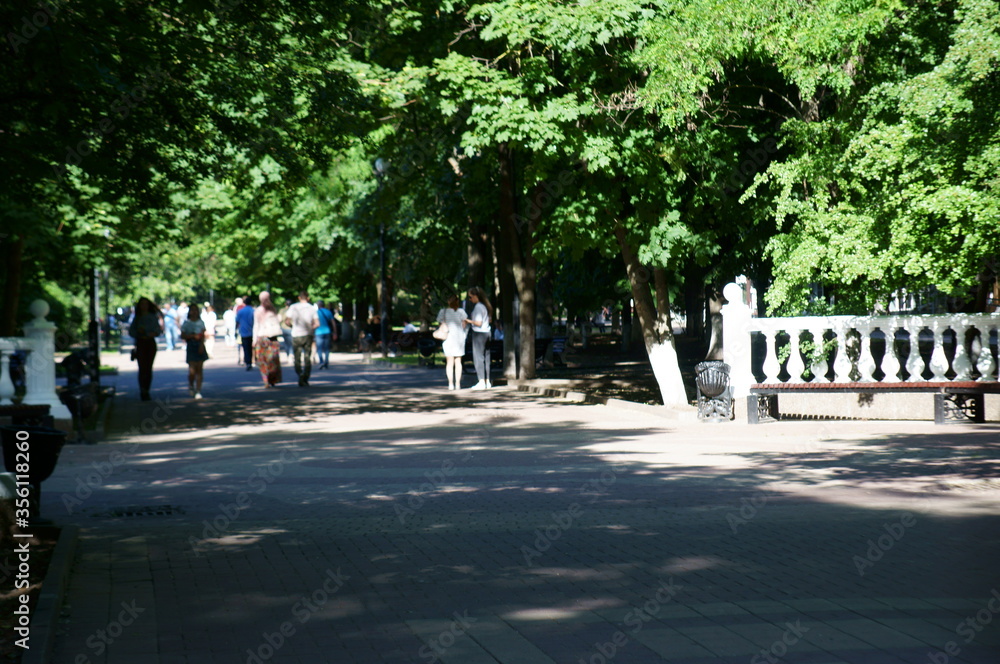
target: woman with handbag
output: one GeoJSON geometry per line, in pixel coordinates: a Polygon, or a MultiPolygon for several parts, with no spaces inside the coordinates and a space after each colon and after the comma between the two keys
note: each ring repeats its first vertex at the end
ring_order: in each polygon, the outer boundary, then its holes
{"type": "Polygon", "coordinates": [[[207,327],[200,315],[198,304],[191,304],[188,313],[188,318],[181,326],[181,338],[187,342],[186,359],[189,366],[188,382],[189,386],[189,394],[196,399],[202,399],[201,390],[203,379],[203,364],[209,357],[205,344],[205,340],[207,336],[207,327]]]}
{"type": "Polygon", "coordinates": [[[269,292],[263,290],[259,297],[260,305],[255,309],[254,318],[253,339],[255,359],[259,368],[266,388],[273,387],[281,381],[282,375],[280,361],[282,330],[278,316],[278,312],[271,299],[269,292]]]}
{"type": "Polygon", "coordinates": [[[446,374],[450,390],[457,390],[461,388],[462,358],[465,352],[466,335],[465,326],[465,313],[460,307],[460,302],[457,296],[453,294],[449,298],[447,307],[440,309],[436,320],[441,324],[433,335],[436,339],[442,340],[442,350],[446,358],[446,374]]]}

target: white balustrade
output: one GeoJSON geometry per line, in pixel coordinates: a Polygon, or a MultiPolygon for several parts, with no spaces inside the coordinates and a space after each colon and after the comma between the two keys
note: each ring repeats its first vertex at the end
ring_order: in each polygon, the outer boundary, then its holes
{"type": "Polygon", "coordinates": [[[921,382],[925,381],[923,374],[925,364],[920,352],[920,333],[924,327],[923,321],[915,317],[910,317],[906,322],[906,329],[909,335],[909,353],[906,365],[906,369],[909,376],[906,382],[921,382]]]}
{"type": "MultiPolygon", "coordinates": [[[[976,368],[980,375],[978,381],[989,382],[998,380],[996,373],[997,369],[997,364],[993,357],[990,347],[990,342],[991,330],[996,332],[997,328],[996,324],[991,327],[976,325],[980,333],[978,340],[981,346],[977,359],[976,368]]],[[[1000,336],[997,341],[1000,342],[1000,336]]]]}
{"type": "Polygon", "coordinates": [[[827,361],[824,346],[824,339],[825,329],[821,327],[810,329],[813,339],[813,353],[810,359],[810,370],[813,375],[812,382],[829,382],[827,375],[829,365],[827,361]]]}
{"type": "Polygon", "coordinates": [[[874,382],[875,380],[873,375],[877,367],[871,352],[871,334],[874,326],[869,321],[861,320],[856,324],[856,328],[859,334],[859,341],[860,347],[858,364],[859,382],[874,382]]]}
{"type": "Polygon", "coordinates": [[[991,341],[1000,327],[1000,313],[980,314],[881,316],[835,316],[768,318],[753,318],[742,300],[742,291],[737,284],[729,284],[723,292],[729,301],[723,308],[725,361],[731,366],[731,381],[734,397],[748,396],[752,383],[780,383],[781,364],[779,360],[777,339],[781,333],[788,334],[789,357],[786,366],[789,383],[801,383],[807,367],[812,375],[811,382],[848,383],[856,370],[860,382],[875,382],[878,371],[885,375],[880,382],[897,383],[902,381],[904,368],[907,382],[924,382],[925,362],[920,352],[920,335],[923,330],[929,330],[933,340],[930,359],[926,366],[933,375],[932,382],[975,381],[998,381],[998,368],[991,341]],[[763,376],[754,377],[751,372],[751,340],[756,333],[764,339],[763,376]],[[880,330],[885,339],[885,348],[881,356],[873,355],[871,339],[874,330],[880,330]],[[904,359],[897,351],[895,344],[897,331],[909,337],[909,351],[904,359]],[[805,359],[801,354],[802,334],[812,335],[814,351],[805,359]],[[949,329],[955,336],[953,360],[949,363],[945,340],[949,329]],[[835,350],[827,351],[824,336],[829,329],[835,338],[835,350]],[[833,380],[826,378],[832,360],[833,380]]]}
{"type": "Polygon", "coordinates": [[[805,366],[801,356],[800,347],[800,330],[792,330],[788,331],[790,352],[786,367],[786,369],[790,375],[788,382],[793,383],[801,383],[805,382],[802,376],[805,370],[805,366]]]}
{"type": "Polygon", "coordinates": [[[947,322],[936,319],[931,321],[930,329],[932,330],[934,337],[934,343],[933,350],[929,366],[933,374],[932,381],[937,382],[942,382],[946,380],[946,373],[948,369],[948,361],[944,349],[944,333],[948,326],[947,322]]]}
{"type": "Polygon", "coordinates": [[[27,405],[50,405],[50,415],[57,419],[71,419],[71,414],[67,407],[60,401],[55,389],[56,384],[54,350],[55,324],[46,320],[50,307],[44,300],[36,300],[29,306],[34,320],[24,326],[25,337],[12,337],[0,338],[0,402],[5,405],[12,403],[11,398],[14,394],[14,387],[9,377],[9,366],[11,354],[19,350],[28,351],[25,367],[26,392],[22,402],[27,405]]]}
{"type": "Polygon", "coordinates": [[[835,383],[850,382],[850,374],[853,368],[853,365],[849,357],[848,350],[847,323],[841,319],[834,322],[837,344],[836,357],[834,363],[834,370],[835,374],[833,382],[835,383]]]}
{"type": "Polygon", "coordinates": [[[762,331],[766,340],[765,351],[765,359],[763,365],[764,378],[763,382],[768,383],[773,383],[780,382],[778,376],[780,369],[780,364],[777,357],[776,338],[778,330],[769,328],[762,331]]]}
{"type": "Polygon", "coordinates": [[[967,381],[971,379],[973,366],[966,349],[965,344],[967,336],[968,323],[964,320],[951,323],[951,327],[956,336],[956,344],[955,353],[952,363],[952,368],[955,374],[954,380],[959,381],[967,381]]]}
{"type": "Polygon", "coordinates": [[[885,352],[881,364],[881,368],[885,375],[881,382],[890,383],[897,383],[901,380],[899,376],[901,366],[897,353],[895,341],[896,331],[898,327],[897,323],[893,321],[880,328],[885,335],[885,352]]]}

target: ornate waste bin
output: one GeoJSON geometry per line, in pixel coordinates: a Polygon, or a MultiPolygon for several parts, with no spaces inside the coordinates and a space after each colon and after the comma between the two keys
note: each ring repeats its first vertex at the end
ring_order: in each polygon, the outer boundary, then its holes
{"type": "Polygon", "coordinates": [[[39,522],[40,483],[49,478],[54,470],[67,436],[66,432],[54,428],[31,426],[2,426],[0,430],[4,461],[7,471],[19,475],[27,475],[29,486],[29,509],[30,519],[35,522],[39,522]],[[20,451],[17,444],[27,442],[27,451],[20,451]]]}
{"type": "Polygon", "coordinates": [[[699,419],[718,422],[724,419],[729,420],[733,419],[733,400],[730,393],[729,365],[721,361],[704,361],[695,366],[696,376],[697,398],[698,415],[699,419]]]}

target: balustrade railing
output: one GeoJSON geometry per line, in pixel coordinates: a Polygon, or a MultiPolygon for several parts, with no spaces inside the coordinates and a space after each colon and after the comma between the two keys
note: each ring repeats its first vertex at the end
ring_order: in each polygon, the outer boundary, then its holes
{"type": "Polygon", "coordinates": [[[723,307],[725,361],[730,364],[734,397],[748,396],[751,384],[798,383],[808,382],[834,384],[854,383],[989,382],[998,380],[998,334],[1000,314],[979,314],[752,318],[742,300],[742,291],[737,284],[729,284],[723,292],[730,303],[723,307]]]}
{"type": "Polygon", "coordinates": [[[71,415],[68,409],[60,400],[56,392],[55,360],[54,358],[56,325],[46,320],[50,306],[43,300],[36,300],[30,307],[34,320],[24,325],[24,337],[0,337],[0,405],[10,405],[15,394],[15,388],[10,378],[10,360],[14,352],[27,350],[27,359],[25,365],[25,383],[26,391],[21,402],[27,405],[50,405],[50,415],[57,419],[70,419],[71,415]]]}

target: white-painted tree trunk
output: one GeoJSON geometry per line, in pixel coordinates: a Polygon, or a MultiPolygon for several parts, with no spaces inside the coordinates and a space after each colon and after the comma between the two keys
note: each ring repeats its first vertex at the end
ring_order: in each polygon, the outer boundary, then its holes
{"type": "Polygon", "coordinates": [[[671,341],[667,341],[658,343],[647,349],[649,359],[654,376],[660,389],[662,399],[665,406],[688,406],[688,401],[685,388],[679,366],[678,358],[675,347],[671,341]]]}

